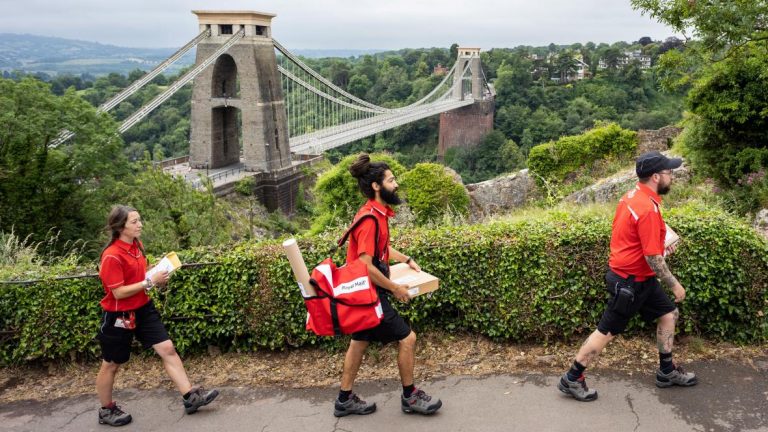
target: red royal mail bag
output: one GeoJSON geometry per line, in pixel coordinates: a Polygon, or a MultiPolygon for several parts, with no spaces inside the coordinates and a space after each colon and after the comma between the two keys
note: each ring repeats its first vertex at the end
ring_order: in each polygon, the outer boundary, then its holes
{"type": "MultiPolygon", "coordinates": [[[[331,257],[327,258],[312,270],[310,282],[317,292],[317,296],[303,297],[309,314],[305,328],[321,336],[336,336],[344,334],[350,334],[375,327],[382,321],[383,313],[376,286],[369,277],[367,265],[358,259],[337,268],[331,257]]],[[[338,243],[338,247],[342,247],[353,230],[365,219],[372,218],[376,225],[375,250],[378,254],[378,222],[374,215],[364,215],[348,229],[338,243]]],[[[380,261],[378,257],[374,257],[375,264],[380,261]]]]}

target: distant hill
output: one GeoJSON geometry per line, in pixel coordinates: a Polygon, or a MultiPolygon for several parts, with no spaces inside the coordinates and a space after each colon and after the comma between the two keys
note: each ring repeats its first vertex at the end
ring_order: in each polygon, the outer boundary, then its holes
{"type": "MultiPolygon", "coordinates": [[[[27,72],[43,72],[51,74],[70,73],[74,74],[89,73],[96,75],[113,72],[126,73],[137,68],[147,70],[171,55],[177,48],[130,48],[69,39],[22,34],[0,33],[0,70],[19,70],[27,72]]],[[[194,60],[193,56],[188,54],[175,65],[175,69],[191,64],[194,60]]]]}
{"type": "Polygon", "coordinates": [[[385,50],[379,49],[291,49],[289,46],[288,49],[295,54],[309,58],[325,58],[334,57],[345,58],[362,56],[368,54],[374,54],[386,51],[385,50]]]}
{"type": "MultiPolygon", "coordinates": [[[[125,74],[135,69],[149,70],[172,54],[180,47],[162,48],[131,48],[63,38],[38,36],[26,34],[0,33],[0,71],[43,72],[52,75],[67,73],[77,75],[84,73],[99,75],[115,72],[125,74]]],[[[297,49],[294,54],[312,58],[331,57],[346,57],[375,53],[383,50],[356,50],[352,49],[306,50],[297,49]]],[[[175,63],[167,72],[172,72],[194,63],[194,49],[175,63]]]]}

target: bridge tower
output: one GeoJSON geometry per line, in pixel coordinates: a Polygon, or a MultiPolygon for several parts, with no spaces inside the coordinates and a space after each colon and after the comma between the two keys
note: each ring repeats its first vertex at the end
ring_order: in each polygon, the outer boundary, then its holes
{"type": "Polygon", "coordinates": [[[484,136],[493,131],[493,124],[495,105],[494,97],[482,83],[484,82],[481,67],[480,48],[465,48],[459,47],[453,85],[453,94],[456,99],[463,100],[470,96],[475,100],[474,104],[440,114],[438,150],[438,158],[442,160],[447,150],[454,147],[473,147],[480,144],[484,136]],[[471,94],[465,94],[464,77],[463,72],[469,63],[471,74],[471,94]]]}
{"type": "Polygon", "coordinates": [[[210,28],[211,34],[197,46],[196,64],[203,62],[240,31],[244,36],[194,79],[191,108],[190,164],[194,168],[215,168],[240,163],[241,151],[247,170],[266,172],[274,172],[291,166],[291,157],[283,95],[271,33],[271,21],[275,14],[250,11],[236,11],[194,10],[199,22],[200,32],[210,28]]]}

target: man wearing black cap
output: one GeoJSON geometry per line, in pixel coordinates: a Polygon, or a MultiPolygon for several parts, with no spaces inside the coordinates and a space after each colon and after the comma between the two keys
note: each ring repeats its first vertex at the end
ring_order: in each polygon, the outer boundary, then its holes
{"type": "Polygon", "coordinates": [[[609,270],[606,275],[607,290],[612,294],[596,330],[590,335],[577,354],[571,368],[558,383],[558,389],[580,401],[592,401],[597,399],[597,391],[587,387],[583,373],[612,339],[623,331],[631,318],[638,313],[647,321],[657,320],[657,343],[659,351],[660,366],[656,373],[656,385],[661,388],[673,386],[691,386],[697,383],[696,375],[686,371],[672,362],[672,350],[678,311],[675,305],[663,290],[657,278],[673,291],[675,304],[685,298],[685,289],[671,273],[664,260],[664,256],[673,252],[676,246],[665,247],[666,226],[663,220],[660,207],[661,196],[669,192],[672,181],[672,171],[682,164],[682,159],[670,159],[658,152],[647,152],[636,159],[636,171],[639,181],[636,186],[622,197],[616,209],[610,246],[609,270]]]}

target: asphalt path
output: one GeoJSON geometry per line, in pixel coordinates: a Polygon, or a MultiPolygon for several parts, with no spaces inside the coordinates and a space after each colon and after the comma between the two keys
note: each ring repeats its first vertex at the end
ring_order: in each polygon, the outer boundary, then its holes
{"type": "Polygon", "coordinates": [[[401,413],[399,383],[393,380],[360,383],[354,388],[364,399],[377,403],[378,410],[371,415],[336,418],[332,414],[336,388],[312,388],[302,389],[225,387],[217,400],[194,415],[185,415],[178,394],[163,390],[141,391],[130,389],[118,389],[115,396],[134,419],[130,425],[118,428],[98,424],[95,394],[45,401],[27,400],[0,405],[0,431],[173,431],[281,431],[362,431],[369,432],[388,431],[667,431],[768,431],[768,371],[722,361],[692,363],[688,368],[698,374],[700,382],[696,387],[657,389],[650,375],[588,371],[588,383],[600,393],[596,402],[577,402],[556,390],[557,376],[538,374],[475,376],[453,376],[419,384],[429,393],[442,399],[444,407],[432,417],[401,413]]]}

